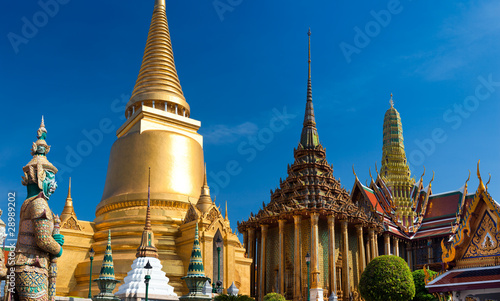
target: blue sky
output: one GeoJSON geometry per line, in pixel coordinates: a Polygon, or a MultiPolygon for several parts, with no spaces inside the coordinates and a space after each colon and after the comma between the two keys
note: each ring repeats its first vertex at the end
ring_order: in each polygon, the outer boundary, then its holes
{"type": "MultiPolygon", "coordinates": [[[[382,128],[384,113],[389,107],[389,94],[394,93],[395,105],[402,117],[406,150],[413,174],[418,180],[425,164],[428,171],[423,181],[430,181],[432,169],[436,172],[433,191],[439,193],[462,187],[471,169],[470,191],[474,191],[479,183],[475,174],[477,160],[481,158],[481,170],[485,183],[491,173],[490,192],[494,198],[500,198],[499,114],[500,100],[500,3],[496,1],[265,1],[261,0],[167,1],[167,12],[177,68],[185,96],[191,107],[191,117],[201,121],[205,154],[212,190],[221,206],[227,199],[232,226],[269,201],[269,190],[277,187],[280,177],[285,178],[287,165],[293,163],[293,149],[299,141],[306,98],[307,54],[307,29],[312,29],[312,56],[313,94],[318,131],[335,175],[349,191],[354,183],[353,164],[361,181],[369,179],[368,172],[382,157],[382,128]],[[236,173],[223,182],[215,176],[226,170],[228,162],[239,164],[236,173]],[[277,114],[286,115],[286,124],[277,128],[270,123],[277,114]]],[[[54,211],[61,212],[66,196],[68,177],[72,177],[75,209],[79,219],[93,220],[95,207],[101,199],[111,145],[116,139],[115,132],[99,131],[101,122],[110,122],[115,130],[122,124],[124,106],[133,88],[140,66],[154,1],[43,1],[38,2],[1,1],[0,76],[3,115],[0,122],[3,134],[0,150],[0,184],[1,208],[5,210],[8,192],[15,192],[19,204],[27,195],[21,183],[22,168],[30,159],[30,149],[43,113],[48,131],[47,141],[52,147],[49,158],[59,169],[59,188],[50,200],[54,211]],[[87,152],[68,159],[82,141],[89,141],[86,133],[101,132],[87,152]],[[52,3],[45,12],[40,4],[52,3]]]]}

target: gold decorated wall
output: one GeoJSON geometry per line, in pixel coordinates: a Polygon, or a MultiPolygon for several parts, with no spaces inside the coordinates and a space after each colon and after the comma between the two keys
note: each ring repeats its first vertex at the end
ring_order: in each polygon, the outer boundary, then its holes
{"type": "Polygon", "coordinates": [[[61,228],[60,232],[65,238],[65,243],[63,247],[63,254],[58,260],[58,275],[56,283],[56,287],[57,295],[62,296],[70,296],[71,288],[77,286],[75,271],[79,263],[88,260],[88,256],[89,246],[93,243],[94,223],[83,221],[78,221],[78,228],[72,229],[61,228]]]}

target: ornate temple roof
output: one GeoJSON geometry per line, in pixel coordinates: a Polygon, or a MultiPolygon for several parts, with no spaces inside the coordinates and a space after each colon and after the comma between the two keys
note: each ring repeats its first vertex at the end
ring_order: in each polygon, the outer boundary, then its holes
{"type": "Polygon", "coordinates": [[[271,200],[266,206],[264,202],[262,208],[255,216],[252,212],[248,220],[238,224],[239,230],[248,225],[262,221],[276,221],[277,217],[284,218],[296,214],[307,213],[311,211],[328,212],[344,218],[355,218],[361,221],[378,223],[378,219],[373,221],[371,209],[367,209],[370,205],[357,206],[350,199],[349,193],[333,175],[333,167],[327,162],[325,150],[320,142],[315,119],[312,96],[311,71],[311,45],[310,40],[311,32],[308,33],[309,46],[307,92],[306,105],[300,141],[294,152],[294,163],[287,167],[288,177],[284,180],[280,179],[279,187],[271,192],[271,200]]]}

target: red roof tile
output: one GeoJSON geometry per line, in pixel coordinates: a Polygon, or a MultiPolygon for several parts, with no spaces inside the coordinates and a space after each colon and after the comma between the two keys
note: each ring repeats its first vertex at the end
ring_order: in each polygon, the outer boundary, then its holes
{"type": "Polygon", "coordinates": [[[429,197],[427,208],[424,218],[424,220],[428,219],[432,219],[444,217],[449,216],[455,216],[458,209],[458,206],[461,200],[462,196],[462,192],[454,192],[445,194],[434,196],[429,197]]]}
{"type": "Polygon", "coordinates": [[[384,210],[382,208],[373,192],[372,192],[364,187],[363,188],[365,189],[363,189],[366,195],[370,201],[372,205],[376,210],[378,212],[382,214],[384,213],[384,210]]]}
{"type": "Polygon", "coordinates": [[[500,287],[500,266],[496,266],[494,267],[481,267],[464,269],[452,270],[445,273],[429,283],[426,287],[429,289],[429,292],[439,292],[453,290],[453,291],[469,289],[480,289],[492,287],[500,287]]]}

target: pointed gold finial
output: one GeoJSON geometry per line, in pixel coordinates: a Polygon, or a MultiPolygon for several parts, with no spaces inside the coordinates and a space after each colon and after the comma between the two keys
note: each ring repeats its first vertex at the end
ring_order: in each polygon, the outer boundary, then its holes
{"type": "Polygon", "coordinates": [[[74,217],[76,221],[76,216],[73,205],[71,194],[71,178],[69,178],[68,194],[66,200],[65,205],[62,212],[60,218],[63,225],[71,216],[75,216],[74,217]]]}
{"type": "Polygon", "coordinates": [[[356,179],[358,178],[354,168],[354,163],[352,166],[353,173],[356,179]]]}
{"type": "Polygon", "coordinates": [[[480,165],[480,160],[478,160],[477,167],[477,176],[479,180],[479,182],[478,191],[481,192],[485,190],[485,187],[480,174],[479,163],[480,165]]]}
{"type": "Polygon", "coordinates": [[[67,199],[71,199],[71,177],[69,177],[69,181],[68,192],[67,199]]]}
{"type": "Polygon", "coordinates": [[[420,180],[420,182],[423,186],[423,178],[425,174],[426,170],[425,166],[423,166],[424,170],[423,171],[423,175],[422,173],[420,180]]]}
{"type": "Polygon", "coordinates": [[[44,120],[44,116],[42,115],[41,121],[40,128],[45,128],[44,120]]]}
{"type": "Polygon", "coordinates": [[[227,203],[227,199],[225,202],[225,220],[228,220],[228,216],[227,203]]]}
{"type": "Polygon", "coordinates": [[[371,183],[373,183],[374,182],[371,171],[371,167],[369,167],[369,175],[371,179],[371,183]]]}
{"type": "Polygon", "coordinates": [[[206,162],[204,165],[204,186],[207,186],[208,188],[207,179],[207,173],[206,162]]]}
{"type": "Polygon", "coordinates": [[[392,109],[394,106],[393,95],[391,91],[390,98],[390,103],[392,109]]]}
{"type": "Polygon", "coordinates": [[[487,191],[488,187],[489,182],[490,184],[491,178],[491,173],[489,173],[489,178],[486,184],[485,183],[485,188],[487,191]]]}
{"type": "Polygon", "coordinates": [[[212,205],[212,201],[210,195],[210,191],[209,187],[207,183],[207,177],[206,164],[205,162],[204,179],[204,183],[201,188],[201,191],[200,196],[196,205],[197,208],[203,213],[207,212],[211,205],[212,205]]]}

